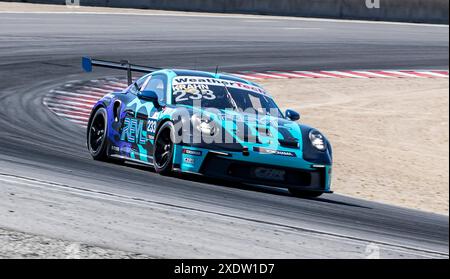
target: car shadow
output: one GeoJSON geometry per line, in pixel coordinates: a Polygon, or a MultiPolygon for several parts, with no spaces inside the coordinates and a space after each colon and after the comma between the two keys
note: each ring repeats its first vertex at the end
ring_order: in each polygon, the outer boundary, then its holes
{"type": "MultiPolygon", "coordinates": [[[[230,181],[193,174],[183,173],[173,173],[170,177],[183,180],[200,183],[208,184],[214,186],[219,186],[238,189],[246,191],[250,191],[289,197],[305,200],[311,200],[317,202],[353,207],[360,208],[369,209],[373,208],[354,203],[339,201],[321,196],[321,197],[312,198],[306,197],[302,198],[292,196],[286,188],[251,184],[242,183],[233,181],[230,181]]],[[[116,164],[125,166],[144,171],[150,171],[155,173],[153,167],[131,162],[115,162],[116,164]]],[[[329,195],[328,193],[323,195],[329,195]]]]}
{"type": "MultiPolygon", "coordinates": [[[[259,185],[242,183],[233,181],[232,182],[220,179],[216,179],[197,175],[191,174],[177,174],[175,177],[182,179],[191,181],[195,182],[204,183],[216,186],[221,186],[243,190],[247,191],[251,191],[265,193],[274,195],[283,196],[306,200],[310,200],[318,202],[339,205],[360,208],[369,209],[373,208],[353,203],[329,199],[323,196],[314,198],[304,197],[305,198],[296,197],[289,193],[289,191],[285,188],[270,186],[259,185]]],[[[323,194],[326,195],[331,195],[329,194],[323,194]]]]}

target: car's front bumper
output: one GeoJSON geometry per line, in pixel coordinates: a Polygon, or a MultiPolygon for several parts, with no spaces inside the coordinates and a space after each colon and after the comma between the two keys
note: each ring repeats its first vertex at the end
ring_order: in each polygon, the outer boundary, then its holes
{"type": "Polygon", "coordinates": [[[307,191],[316,191],[330,193],[332,165],[323,165],[311,163],[304,160],[299,157],[290,157],[267,154],[262,155],[251,150],[245,155],[241,152],[236,152],[211,150],[189,146],[175,146],[174,166],[175,170],[182,172],[194,173],[216,178],[255,184],[260,184],[278,187],[289,188],[297,188],[307,191]]]}

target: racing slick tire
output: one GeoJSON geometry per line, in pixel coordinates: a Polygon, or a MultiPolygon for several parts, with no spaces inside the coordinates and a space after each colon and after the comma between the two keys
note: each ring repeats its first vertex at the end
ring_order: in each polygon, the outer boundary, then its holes
{"type": "Polygon", "coordinates": [[[174,129],[172,122],[164,122],[158,130],[156,137],[155,137],[153,153],[154,167],[156,172],[162,175],[167,175],[171,174],[172,170],[173,163],[174,147],[173,137],[174,129]]]}
{"type": "Polygon", "coordinates": [[[316,198],[322,195],[323,194],[322,192],[308,191],[301,190],[294,188],[289,188],[289,191],[293,196],[301,198],[316,198]]]}
{"type": "Polygon", "coordinates": [[[104,161],[108,161],[107,148],[107,131],[108,127],[107,120],[107,112],[105,108],[99,108],[95,113],[88,125],[87,136],[87,143],[89,151],[94,160],[104,161]]]}

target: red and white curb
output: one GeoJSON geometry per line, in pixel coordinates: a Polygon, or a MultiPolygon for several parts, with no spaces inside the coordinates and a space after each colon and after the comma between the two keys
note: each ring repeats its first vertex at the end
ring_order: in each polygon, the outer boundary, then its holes
{"type": "Polygon", "coordinates": [[[126,81],[124,80],[113,78],[108,78],[108,79],[85,81],[78,81],[70,82],[61,87],[51,90],[44,98],[42,103],[57,115],[86,128],[88,122],[91,110],[98,100],[107,94],[113,92],[121,91],[127,87],[126,81]]]}
{"type": "Polygon", "coordinates": [[[357,71],[284,71],[248,72],[239,72],[232,74],[245,79],[253,80],[274,79],[308,78],[310,79],[317,78],[358,78],[362,79],[377,78],[449,78],[449,72],[441,70],[373,70],[363,71],[359,70],[357,71]]]}
{"type": "MultiPolygon", "coordinates": [[[[53,113],[74,123],[81,126],[86,127],[91,110],[95,103],[106,94],[116,91],[121,91],[127,87],[126,80],[115,78],[107,78],[99,80],[69,82],[61,87],[52,90],[44,97],[43,102],[53,113]]],[[[318,78],[384,78],[449,78],[449,72],[440,70],[424,71],[419,71],[404,70],[400,71],[318,71],[314,72],[310,71],[296,71],[280,72],[276,71],[258,72],[242,72],[234,73],[233,75],[250,80],[280,79],[303,78],[311,79],[318,78]]]]}

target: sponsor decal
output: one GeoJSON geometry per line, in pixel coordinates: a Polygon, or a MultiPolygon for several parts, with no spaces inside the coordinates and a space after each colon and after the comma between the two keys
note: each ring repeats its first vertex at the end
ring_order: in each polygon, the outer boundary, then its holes
{"type": "Polygon", "coordinates": [[[186,157],[185,159],[184,157],[184,163],[194,165],[195,163],[195,159],[190,157],[186,157]]]}
{"type": "Polygon", "coordinates": [[[197,156],[202,156],[202,151],[194,150],[187,149],[183,149],[182,152],[183,154],[197,156]]]}
{"type": "Polygon", "coordinates": [[[175,90],[179,90],[184,86],[189,86],[195,89],[201,89],[205,85],[225,86],[231,88],[235,88],[255,92],[266,95],[265,90],[257,86],[247,84],[239,82],[214,78],[210,78],[191,76],[178,76],[173,79],[172,83],[175,90]]]}
{"type": "Polygon", "coordinates": [[[154,135],[156,131],[157,123],[157,119],[149,119],[147,123],[147,132],[150,134],[154,135]]]}
{"type": "Polygon", "coordinates": [[[143,145],[147,143],[147,131],[144,130],[144,120],[139,120],[135,118],[125,118],[124,122],[124,126],[121,133],[121,141],[126,141],[132,143],[138,144],[142,144],[143,145]]]}
{"type": "Polygon", "coordinates": [[[111,149],[112,151],[116,152],[120,152],[120,148],[116,146],[112,146],[111,149]]]}
{"type": "Polygon", "coordinates": [[[210,89],[209,85],[205,84],[196,84],[186,83],[183,83],[179,84],[174,84],[173,87],[174,91],[181,90],[179,91],[184,91],[187,93],[193,94],[199,90],[208,90],[210,89]]]}
{"type": "Polygon", "coordinates": [[[271,149],[256,147],[254,147],[254,151],[255,151],[261,154],[268,154],[281,156],[292,157],[296,157],[296,154],[293,152],[287,151],[283,151],[271,149]]]}
{"type": "Polygon", "coordinates": [[[272,180],[279,181],[284,181],[286,172],[284,170],[280,170],[267,168],[257,167],[259,168],[255,168],[254,173],[257,178],[272,180]]]}
{"type": "Polygon", "coordinates": [[[174,86],[173,95],[174,96],[177,103],[181,103],[190,99],[191,100],[199,100],[203,99],[208,100],[214,100],[217,98],[214,92],[215,91],[210,90],[209,86],[207,85],[185,84],[179,84],[181,85],[176,85],[174,86]]]}

